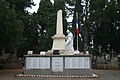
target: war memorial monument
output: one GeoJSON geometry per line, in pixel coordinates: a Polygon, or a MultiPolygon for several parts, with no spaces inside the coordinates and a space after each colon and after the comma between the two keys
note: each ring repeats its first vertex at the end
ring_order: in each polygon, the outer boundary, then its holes
{"type": "MultiPolygon", "coordinates": [[[[25,76],[42,77],[88,77],[86,78],[90,77],[92,78],[93,77],[97,77],[97,75],[96,74],[92,72],[91,67],[91,58],[89,54],[75,54],[75,52],[73,50],[66,49],[66,45],[69,44],[65,42],[65,34],[64,36],[63,31],[62,14],[62,10],[59,10],[57,13],[57,21],[56,30],[56,34],[52,37],[53,41],[52,49],[47,51],[48,52],[43,51],[39,53],[41,54],[34,54],[31,52],[28,53],[28,55],[25,55],[25,70],[23,74],[17,75],[18,76],[25,76]]],[[[70,44],[70,49],[71,49],[72,46],[70,44]]],[[[69,30],[68,32],[70,33],[69,30]]]]}

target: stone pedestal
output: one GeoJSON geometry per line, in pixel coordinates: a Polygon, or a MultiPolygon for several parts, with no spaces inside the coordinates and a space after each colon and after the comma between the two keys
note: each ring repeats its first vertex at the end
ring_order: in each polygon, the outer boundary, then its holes
{"type": "Polygon", "coordinates": [[[56,36],[52,37],[53,39],[53,43],[52,50],[65,50],[65,36],[63,35],[54,35],[56,36]]]}

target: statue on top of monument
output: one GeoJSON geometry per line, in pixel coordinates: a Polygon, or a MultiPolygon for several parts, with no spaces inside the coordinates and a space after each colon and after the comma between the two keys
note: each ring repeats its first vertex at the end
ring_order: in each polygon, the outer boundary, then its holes
{"type": "Polygon", "coordinates": [[[65,45],[65,50],[69,52],[74,52],[73,41],[74,38],[72,33],[69,29],[66,31],[67,33],[65,45]]]}

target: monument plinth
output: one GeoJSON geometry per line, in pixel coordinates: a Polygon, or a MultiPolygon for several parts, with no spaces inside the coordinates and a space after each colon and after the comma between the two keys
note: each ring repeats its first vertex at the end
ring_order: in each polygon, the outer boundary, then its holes
{"type": "Polygon", "coordinates": [[[62,10],[59,10],[57,13],[57,21],[56,30],[56,34],[52,37],[53,39],[53,43],[52,50],[61,50],[59,51],[65,50],[65,35],[63,33],[63,28],[62,15],[62,10]]]}

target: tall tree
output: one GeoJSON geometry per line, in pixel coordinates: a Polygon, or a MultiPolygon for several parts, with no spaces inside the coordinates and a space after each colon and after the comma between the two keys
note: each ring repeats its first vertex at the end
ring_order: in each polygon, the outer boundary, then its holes
{"type": "Polygon", "coordinates": [[[9,7],[9,3],[5,1],[0,1],[0,5],[1,3],[0,8],[0,13],[1,11],[0,16],[0,18],[3,20],[0,21],[1,25],[0,29],[1,35],[0,43],[2,44],[1,48],[6,48],[11,51],[12,51],[20,45],[23,38],[22,36],[23,30],[23,24],[22,20],[18,19],[17,18],[17,14],[15,13],[15,9],[14,8],[10,9],[9,7]]]}
{"type": "Polygon", "coordinates": [[[2,43],[1,49],[5,48],[5,50],[6,48],[8,52],[12,53],[16,52],[14,53],[17,53],[17,49],[20,49],[21,45],[23,45],[23,44],[25,40],[24,36],[23,35],[24,30],[25,26],[24,19],[25,15],[29,15],[27,14],[25,14],[25,9],[26,7],[30,7],[31,3],[32,5],[31,0],[28,1],[24,0],[1,0],[0,3],[0,18],[3,20],[0,20],[1,25],[0,26],[1,26],[0,29],[1,34],[3,34],[3,36],[1,35],[2,36],[0,40],[1,45],[2,43]]]}
{"type": "Polygon", "coordinates": [[[51,37],[55,34],[55,30],[56,24],[55,26],[56,22],[56,13],[54,7],[50,1],[51,0],[41,0],[40,5],[39,3],[39,8],[37,13],[36,16],[38,23],[37,21],[39,36],[39,44],[38,49],[41,50],[50,50],[52,45],[52,38],[51,37]]]}
{"type": "Polygon", "coordinates": [[[116,42],[116,36],[118,35],[117,33],[119,28],[118,24],[120,24],[119,21],[120,21],[119,14],[119,1],[115,1],[113,0],[109,1],[103,0],[95,0],[91,1],[91,8],[90,6],[91,14],[91,20],[93,24],[94,28],[94,32],[95,46],[98,47],[99,45],[103,45],[101,46],[105,49],[107,49],[107,48],[109,44],[111,49],[115,49],[117,45],[114,45],[118,42],[119,44],[119,41],[116,42]],[[102,35],[103,34],[105,35],[102,35]]]}

